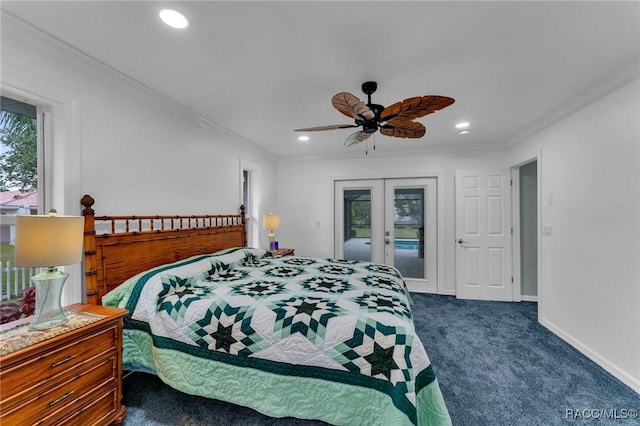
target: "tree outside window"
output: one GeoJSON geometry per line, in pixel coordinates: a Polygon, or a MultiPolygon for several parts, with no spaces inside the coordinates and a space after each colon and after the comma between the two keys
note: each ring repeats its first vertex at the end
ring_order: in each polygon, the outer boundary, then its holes
{"type": "Polygon", "coordinates": [[[32,297],[24,297],[30,286],[30,276],[35,272],[29,268],[13,268],[14,253],[15,215],[36,214],[38,209],[38,126],[35,106],[11,99],[2,96],[0,112],[0,212],[2,219],[0,226],[0,263],[1,275],[0,296],[1,322],[14,320],[32,311],[32,297]]]}
{"type": "Polygon", "coordinates": [[[0,110],[0,142],[1,146],[0,163],[0,189],[4,191],[15,189],[25,192],[37,189],[37,179],[38,175],[37,164],[37,122],[36,118],[4,110],[0,110]]]}

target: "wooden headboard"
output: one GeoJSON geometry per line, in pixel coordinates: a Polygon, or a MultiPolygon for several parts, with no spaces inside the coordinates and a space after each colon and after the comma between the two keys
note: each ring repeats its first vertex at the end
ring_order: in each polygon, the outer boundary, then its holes
{"type": "Polygon", "coordinates": [[[129,278],[141,272],[160,265],[184,259],[199,254],[212,253],[230,247],[247,247],[245,208],[241,205],[239,214],[175,216],[96,216],[92,207],[95,201],[90,195],[85,195],[82,199],[84,222],[84,263],[87,304],[100,304],[103,296],[129,278]]]}

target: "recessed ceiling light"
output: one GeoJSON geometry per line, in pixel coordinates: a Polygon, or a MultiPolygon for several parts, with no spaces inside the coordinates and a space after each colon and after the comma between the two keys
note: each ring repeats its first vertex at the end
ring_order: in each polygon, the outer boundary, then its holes
{"type": "Polygon", "coordinates": [[[458,129],[462,129],[466,128],[470,126],[470,123],[468,122],[461,122],[459,123],[458,123],[454,126],[458,129]]]}
{"type": "Polygon", "coordinates": [[[305,142],[309,141],[309,136],[299,136],[298,139],[300,141],[305,142]]]}
{"type": "Polygon", "coordinates": [[[164,9],[160,11],[159,15],[163,22],[171,27],[179,29],[183,29],[187,27],[189,23],[186,17],[182,14],[174,10],[168,9],[164,9]]]}
{"type": "Polygon", "coordinates": [[[461,135],[466,135],[470,133],[470,130],[468,129],[462,129],[458,131],[458,134],[461,135]]]}

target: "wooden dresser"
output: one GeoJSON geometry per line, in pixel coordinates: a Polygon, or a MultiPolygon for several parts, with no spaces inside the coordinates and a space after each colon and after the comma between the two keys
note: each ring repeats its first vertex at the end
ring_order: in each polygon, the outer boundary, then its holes
{"type": "Polygon", "coordinates": [[[0,424],[7,425],[57,424],[84,425],[122,424],[127,410],[122,404],[122,318],[128,311],[93,305],[76,304],[65,308],[92,318],[91,323],[6,354],[0,357],[0,424]]]}

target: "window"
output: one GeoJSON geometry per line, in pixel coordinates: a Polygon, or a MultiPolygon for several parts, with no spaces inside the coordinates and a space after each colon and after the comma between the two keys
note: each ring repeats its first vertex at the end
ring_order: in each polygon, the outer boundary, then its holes
{"type": "MultiPolygon", "coordinates": [[[[0,106],[0,160],[0,188],[2,192],[12,191],[16,195],[24,196],[24,194],[37,193],[39,177],[38,156],[38,129],[37,110],[36,106],[5,97],[1,97],[0,106]]],[[[37,212],[37,198],[35,205],[37,212]]],[[[13,204],[19,206],[19,202],[13,204]]]]}
{"type": "Polygon", "coordinates": [[[245,210],[247,225],[247,241],[249,247],[260,247],[261,233],[260,209],[263,196],[261,185],[261,169],[259,164],[244,159],[240,159],[239,175],[240,185],[239,187],[241,192],[239,201],[245,206],[245,210]]]}
{"type": "Polygon", "coordinates": [[[253,246],[253,234],[252,230],[254,221],[252,216],[253,208],[253,175],[252,171],[243,168],[242,173],[242,203],[245,207],[245,211],[247,224],[246,228],[247,232],[247,240],[249,246],[253,246]]]}
{"type": "Polygon", "coordinates": [[[15,215],[39,214],[42,196],[41,186],[43,166],[40,129],[43,127],[36,106],[4,96],[0,99],[0,213],[2,217],[0,228],[0,257],[2,272],[2,281],[0,287],[0,302],[8,300],[22,299],[24,290],[30,286],[30,277],[37,272],[32,268],[14,268],[15,215]]]}

